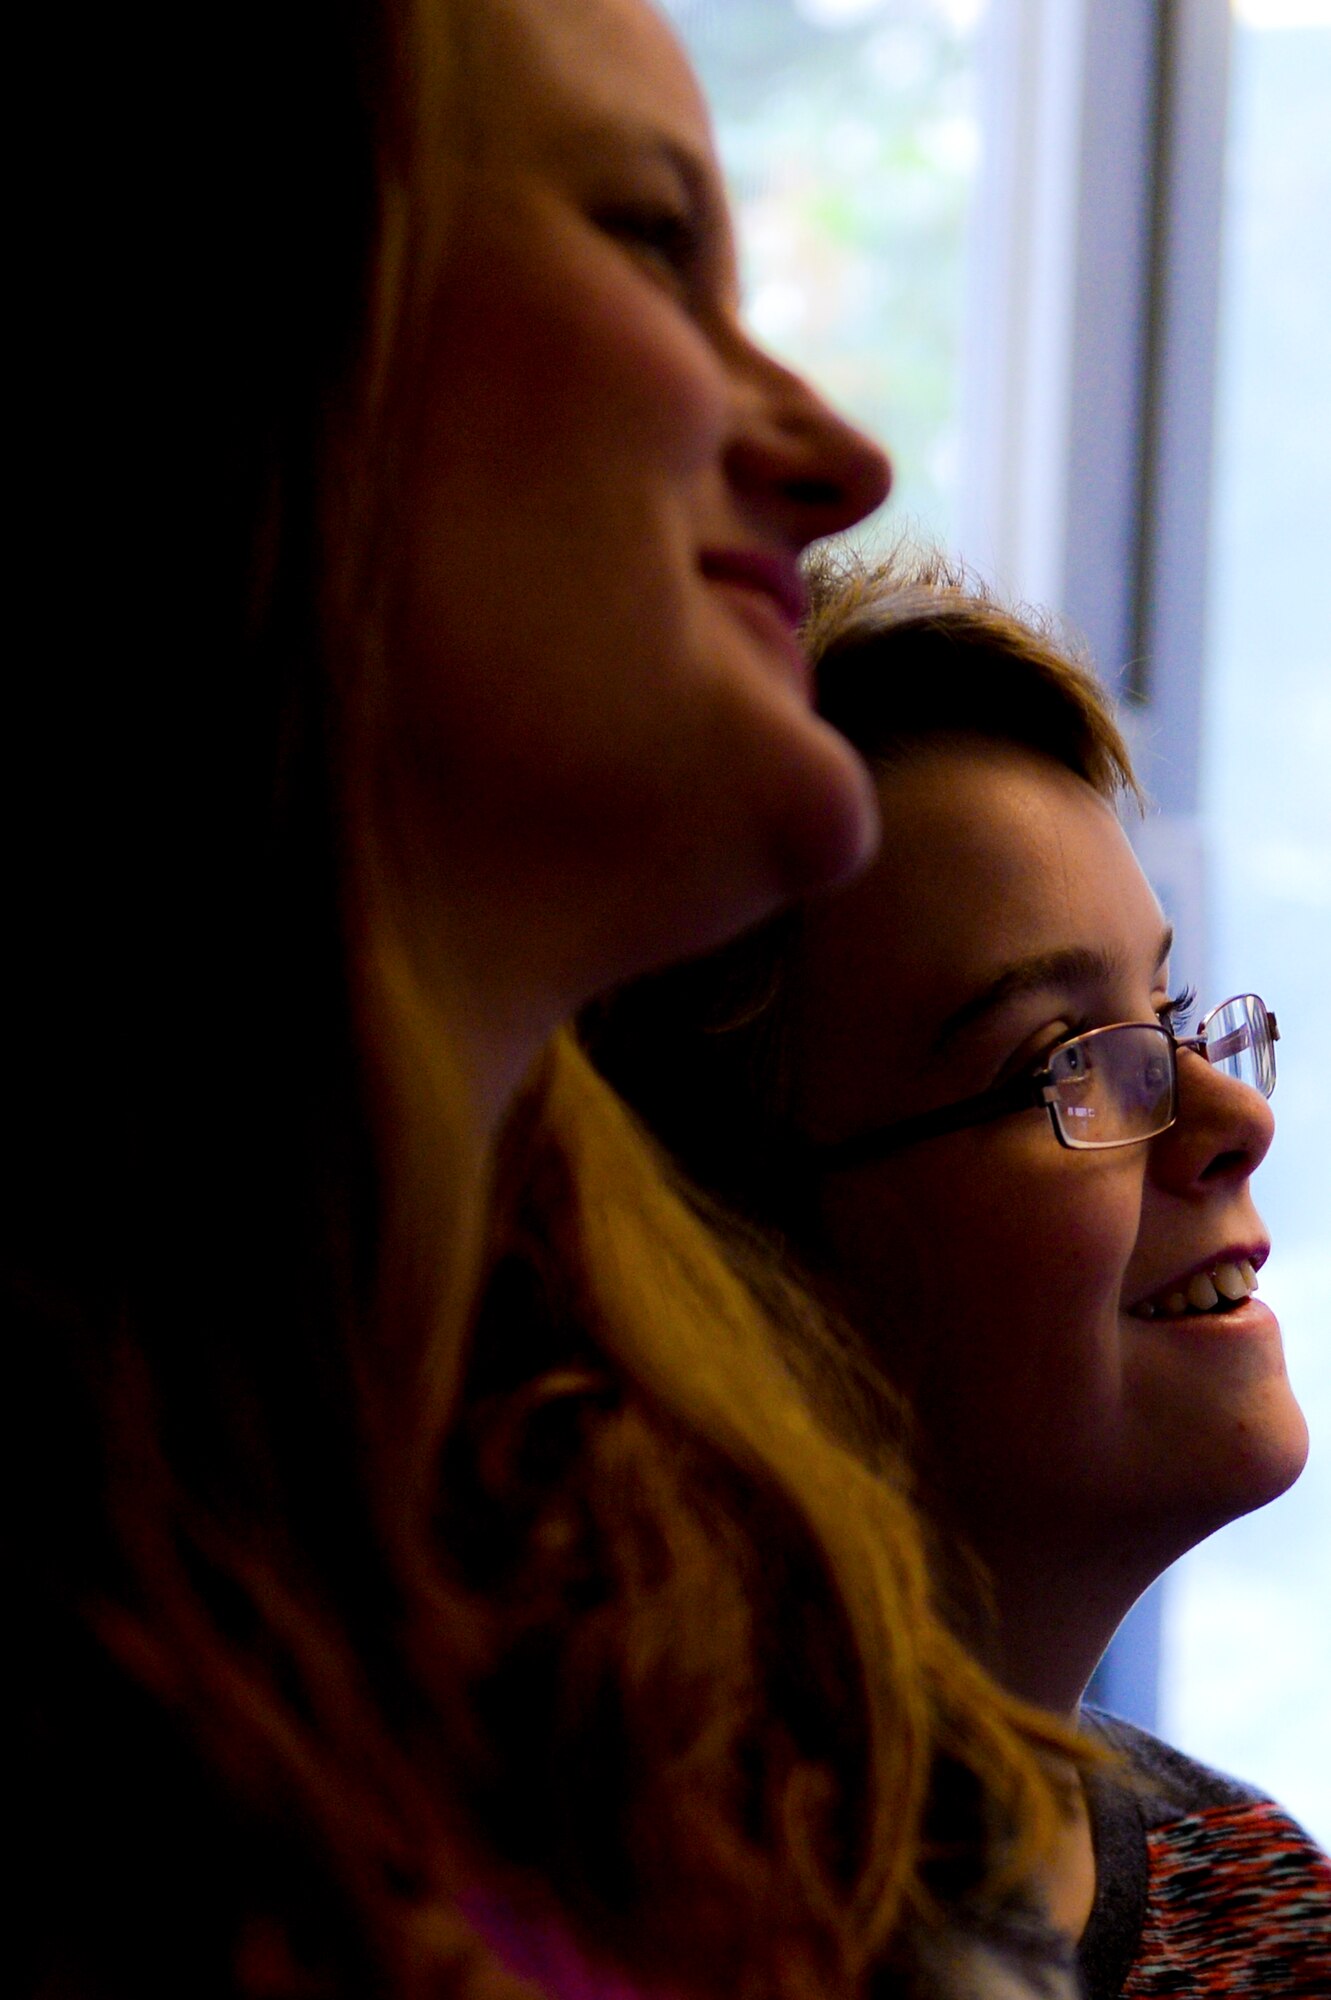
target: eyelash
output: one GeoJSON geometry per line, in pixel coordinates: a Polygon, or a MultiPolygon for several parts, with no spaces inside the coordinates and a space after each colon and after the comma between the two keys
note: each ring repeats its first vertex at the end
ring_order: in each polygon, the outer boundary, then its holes
{"type": "Polygon", "coordinates": [[[1196,1004],[1197,998],[1197,987],[1190,985],[1182,990],[1177,996],[1166,1000],[1157,1011],[1160,1022],[1176,1034],[1184,1027],[1196,1004]]]}
{"type": "Polygon", "coordinates": [[[702,260],[703,248],[703,231],[698,219],[688,210],[667,205],[645,204],[629,205],[601,211],[595,219],[607,233],[659,260],[677,280],[686,283],[695,277],[702,260]]]}
{"type": "MultiPolygon", "coordinates": [[[[1197,988],[1190,984],[1174,996],[1163,1001],[1156,1009],[1156,1017],[1160,1024],[1176,1036],[1185,1025],[1197,1001],[1197,988]]],[[[1083,1019],[1073,1023],[1047,1047],[1040,1051],[1036,1061],[1041,1064],[1046,1063],[1054,1049],[1083,1034],[1105,1025],[1104,1020],[1083,1019]]]]}

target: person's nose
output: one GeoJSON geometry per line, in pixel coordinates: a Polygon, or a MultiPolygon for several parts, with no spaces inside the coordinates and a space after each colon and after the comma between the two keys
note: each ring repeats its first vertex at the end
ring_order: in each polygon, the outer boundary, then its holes
{"type": "Polygon", "coordinates": [[[743,505],[797,549],[852,526],[882,503],[892,486],[892,468],[887,454],[864,433],[825,402],[807,382],[760,349],[749,346],[736,424],[724,459],[727,478],[743,505]]]}
{"type": "Polygon", "coordinates": [[[1174,1193],[1205,1193],[1249,1178],[1267,1153],[1276,1127],[1270,1105],[1257,1089],[1222,1072],[1194,1050],[1182,1049],[1178,1056],[1178,1114],[1175,1124],[1151,1143],[1151,1177],[1174,1193]]]}

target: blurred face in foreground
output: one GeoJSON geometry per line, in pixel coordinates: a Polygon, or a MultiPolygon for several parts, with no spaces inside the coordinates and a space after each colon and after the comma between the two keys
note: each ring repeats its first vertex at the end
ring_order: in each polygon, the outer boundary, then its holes
{"type": "MultiPolygon", "coordinates": [[[[1180,1051],[1178,1122],[1155,1138],[1109,1150],[1065,1151],[1044,1108],[1028,1108],[825,1176],[820,1221],[835,1290],[921,1412],[929,1457],[956,1520],[996,1573],[1000,1601],[1069,1584],[1078,1603],[1100,1590],[1110,1629],[1150,1577],[1197,1538],[1281,1492],[1302,1469],[1307,1437],[1285,1373],[1277,1322],[1237,1278],[1270,1248],[1249,1184],[1273,1136],[1272,1112],[1259,1091],[1180,1051]]],[[[960,737],[917,750],[880,780],[884,858],[859,882],[811,914],[797,992],[801,1124],[814,1138],[836,1140],[971,1096],[1031,1068],[1070,1035],[1119,1022],[1171,1020],[1167,933],[1160,909],[1110,808],[1080,779],[1043,755],[960,737]]]]}
{"type": "Polygon", "coordinates": [[[412,450],[406,579],[396,618],[395,810],[421,852],[436,858],[461,949],[520,971],[559,1017],[598,985],[719,940],[785,898],[845,876],[873,846],[873,791],[858,757],[811,712],[807,669],[795,633],[804,598],[795,559],[811,539],[845,527],[883,500],[889,481],[884,456],[751,341],[738,319],[734,249],[705,107],[672,33],[641,0],[492,0],[467,51],[467,121],[412,450]]]}

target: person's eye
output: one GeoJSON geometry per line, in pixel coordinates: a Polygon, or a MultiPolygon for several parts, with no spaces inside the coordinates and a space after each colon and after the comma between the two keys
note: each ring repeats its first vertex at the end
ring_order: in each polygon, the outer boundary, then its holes
{"type": "MultiPolygon", "coordinates": [[[[1084,1018],[1066,1025],[1038,1051],[1037,1062],[1031,1066],[1047,1066],[1056,1051],[1065,1047],[1104,1023],[1098,1023],[1088,1018],[1084,1018]]],[[[1083,1059],[1083,1051],[1074,1049],[1068,1062],[1079,1068],[1083,1059]]]]}
{"type": "Polygon", "coordinates": [[[684,289],[697,281],[704,259],[704,234],[698,218],[688,206],[662,201],[637,201],[610,205],[597,210],[594,220],[602,230],[684,289]]]}
{"type": "Polygon", "coordinates": [[[1177,995],[1157,1005],[1156,1016],[1161,1025],[1177,1036],[1186,1025],[1198,999],[1196,986],[1188,986],[1177,995]]]}
{"type": "Polygon", "coordinates": [[[995,1087],[1015,1078],[1035,1073],[1046,1067],[1055,1050],[1090,1026],[1086,1021],[1073,1022],[1059,1021],[1047,1024],[1035,1033],[1027,1036],[1002,1065],[992,1080],[995,1087]]]}

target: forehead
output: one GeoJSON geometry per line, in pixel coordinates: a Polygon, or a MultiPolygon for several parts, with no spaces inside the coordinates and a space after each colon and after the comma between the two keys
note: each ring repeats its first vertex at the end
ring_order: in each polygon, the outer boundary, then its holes
{"type": "Polygon", "coordinates": [[[473,84],[482,139],[543,152],[594,141],[598,132],[634,124],[662,134],[703,153],[711,153],[710,120],[697,81],[674,32],[648,0],[489,0],[475,51],[473,84]]]}
{"type": "Polygon", "coordinates": [[[880,778],[884,838],[876,863],[853,887],[810,913],[796,988],[803,1070],[810,1085],[842,1048],[883,1049],[887,1035],[903,1066],[919,1066],[940,1024],[1016,960],[1080,945],[1122,961],[1125,980],[1150,978],[1162,928],[1160,908],[1111,809],[1084,781],[1040,754],[998,744],[960,742],[922,749],[880,778]]]}

